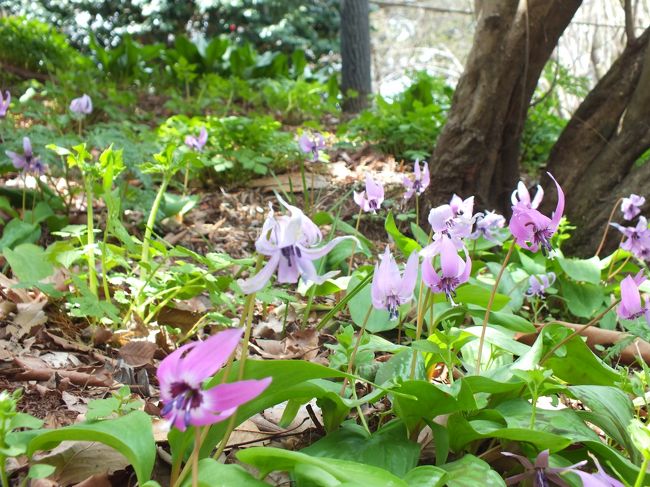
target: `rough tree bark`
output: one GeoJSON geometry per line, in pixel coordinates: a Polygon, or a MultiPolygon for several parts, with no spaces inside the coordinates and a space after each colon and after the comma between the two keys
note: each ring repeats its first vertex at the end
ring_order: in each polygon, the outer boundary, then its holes
{"type": "MultiPolygon", "coordinates": [[[[650,163],[637,168],[634,163],[650,146],[650,27],[641,36],[631,41],[622,54],[579,107],[551,151],[547,168],[559,181],[567,196],[566,212],[570,221],[577,226],[574,236],[568,243],[571,250],[587,255],[595,251],[612,207],[619,197],[628,195],[633,192],[650,196],[647,191],[650,180],[650,163]]],[[[544,200],[546,209],[554,205],[554,198],[550,196],[544,200]]],[[[610,249],[618,243],[618,238],[612,237],[608,240],[610,249]]]]}
{"type": "Polygon", "coordinates": [[[369,0],[341,0],[340,14],[341,18],[341,38],[342,78],[341,89],[344,95],[343,110],[349,113],[357,113],[366,107],[368,102],[368,96],[371,92],[371,60],[369,14],[369,0]],[[358,95],[353,97],[347,96],[348,90],[354,90],[358,95]]]}
{"type": "Polygon", "coordinates": [[[528,107],[541,73],[556,45],[560,36],[581,4],[581,0],[492,0],[478,3],[479,9],[475,36],[463,75],[458,83],[447,122],[438,139],[431,162],[432,174],[436,175],[430,190],[430,202],[436,204],[449,197],[451,191],[463,196],[476,195],[478,206],[506,210],[505,205],[519,174],[520,140],[528,107]]]}

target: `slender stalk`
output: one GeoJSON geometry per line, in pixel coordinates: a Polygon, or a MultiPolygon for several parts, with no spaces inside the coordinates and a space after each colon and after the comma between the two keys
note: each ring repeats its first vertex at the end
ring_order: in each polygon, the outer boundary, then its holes
{"type": "Polygon", "coordinates": [[[198,447],[195,439],[194,447],[187,462],[179,474],[180,467],[180,463],[182,456],[179,457],[179,463],[172,465],[172,473],[170,479],[170,485],[174,487],[179,487],[192,469],[192,473],[199,470],[194,468],[195,463],[197,463],[200,455],[200,449],[208,434],[210,429],[209,427],[200,427],[195,429],[195,434],[200,435],[198,439],[198,447]]]}
{"type": "Polygon", "coordinates": [[[190,164],[189,159],[186,165],[183,185],[182,197],[185,197],[187,194],[189,182],[190,164]]]}
{"type": "Polygon", "coordinates": [[[631,259],[631,255],[629,255],[624,261],[615,271],[608,275],[606,280],[608,281],[618,274],[625,266],[630,260],[631,259]]]}
{"type": "Polygon", "coordinates": [[[315,175],[315,173],[312,166],[311,175],[310,193],[310,197],[311,207],[312,213],[310,213],[310,217],[313,217],[313,213],[315,210],[316,203],[314,197],[315,175]]]}
{"type": "Polygon", "coordinates": [[[619,243],[619,246],[612,255],[611,257],[610,264],[608,268],[607,275],[609,276],[612,272],[613,267],[617,256],[620,249],[620,245],[621,245],[624,239],[624,236],[622,236],[619,243]]]}
{"type": "Polygon", "coordinates": [[[110,300],[110,292],[108,284],[107,275],[108,273],[106,267],[106,257],[107,253],[106,246],[107,248],[108,231],[109,225],[106,221],[106,227],[104,232],[102,244],[101,259],[102,281],[102,285],[104,293],[104,299],[110,300]]]}
{"type": "MultiPolygon", "coordinates": [[[[368,310],[365,316],[351,355],[349,361],[346,373],[351,376],[354,364],[359,347],[368,321],[373,308],[372,304],[368,310]]],[[[343,396],[347,385],[348,378],[345,376],[343,384],[340,395],[343,396]]],[[[354,384],[353,387],[354,390],[354,384]]]]}
{"type": "MultiPolygon", "coordinates": [[[[149,253],[150,243],[156,218],[165,192],[170,180],[169,176],[166,175],[163,179],[160,187],[154,201],[146,224],[142,247],[141,257],[140,262],[146,264],[149,260],[149,253]]],[[[141,266],[141,276],[143,269],[141,266]]]]}
{"type": "MultiPolygon", "coordinates": [[[[418,293],[416,327],[416,340],[420,339],[422,333],[424,312],[425,312],[425,304],[422,299],[422,293],[425,286],[423,281],[421,280],[420,284],[420,288],[418,293]]],[[[410,378],[412,381],[415,377],[416,368],[418,351],[413,349],[412,356],[410,374],[410,378]]],[[[433,228],[428,235],[427,245],[431,241],[433,234],[433,228]]]]}
{"type": "MultiPolygon", "coordinates": [[[[354,257],[354,253],[356,249],[356,242],[353,242],[354,246],[353,250],[348,263],[348,276],[351,275],[352,270],[352,266],[354,257]]],[[[357,221],[355,227],[355,238],[358,233],[359,233],[359,229],[361,217],[362,215],[363,209],[361,206],[357,215],[357,221]]]]}
{"type": "Polygon", "coordinates": [[[497,276],[492,290],[490,296],[482,325],[482,328],[478,348],[476,366],[476,375],[480,374],[480,370],[482,354],[482,351],[484,343],[486,330],[497,289],[503,274],[515,248],[515,243],[512,242],[497,276]]]}
{"type": "Polygon", "coordinates": [[[2,455],[0,455],[0,479],[2,487],[9,487],[9,482],[7,472],[5,467],[6,461],[6,456],[2,455]]]}
{"type": "Polygon", "coordinates": [[[416,216],[416,225],[420,226],[419,211],[419,195],[417,191],[416,190],[415,198],[416,216]]]}
{"type": "Polygon", "coordinates": [[[558,343],[548,352],[542,358],[539,363],[540,366],[544,364],[547,360],[553,356],[554,352],[564,345],[572,339],[582,333],[588,328],[592,326],[598,322],[611,310],[620,303],[620,299],[614,302],[607,308],[589,322],[580,328],[576,330],[558,343]]]}
{"type": "Polygon", "coordinates": [[[611,211],[600,242],[598,247],[594,255],[598,256],[604,246],[611,222],[618,206],[622,202],[622,198],[619,198],[614,205],[611,211]]]}
{"type": "Polygon", "coordinates": [[[649,458],[645,456],[644,457],[639,473],[635,482],[634,487],[643,487],[647,469],[648,465],[649,458]]]}
{"type": "MultiPolygon", "coordinates": [[[[368,434],[368,435],[372,435],[371,434],[368,424],[361,408],[361,404],[357,404],[355,407],[362,425],[368,434]]],[[[353,397],[355,401],[358,401],[358,399],[355,387],[353,387],[352,390],[353,397]]]]}
{"type": "MultiPolygon", "coordinates": [[[[26,176],[24,172],[22,176],[23,181],[22,196],[22,211],[23,221],[25,217],[26,207],[26,191],[27,187],[26,180],[26,176]]],[[[32,217],[33,219],[33,214],[32,217]]]]}
{"type": "Polygon", "coordinates": [[[300,164],[300,168],[301,178],[303,190],[303,195],[305,206],[305,213],[310,214],[310,207],[309,194],[306,181],[304,161],[301,160],[300,164]]]}
{"type": "Polygon", "coordinates": [[[93,202],[93,192],[92,183],[89,177],[84,178],[87,203],[87,259],[89,286],[90,290],[94,296],[98,296],[98,283],[95,265],[95,256],[94,225],[93,202]]]}
{"type": "Polygon", "coordinates": [[[192,453],[192,487],[198,487],[198,470],[199,451],[202,443],[201,434],[201,428],[195,426],[195,433],[194,450],[192,453]]]}

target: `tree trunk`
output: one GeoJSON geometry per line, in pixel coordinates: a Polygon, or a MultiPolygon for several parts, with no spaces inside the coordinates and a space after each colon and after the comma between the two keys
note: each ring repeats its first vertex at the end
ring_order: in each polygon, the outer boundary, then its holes
{"type": "Polygon", "coordinates": [[[582,0],[493,0],[479,3],[480,8],[473,44],[464,73],[457,86],[447,122],[438,139],[431,162],[431,171],[435,178],[430,190],[430,201],[436,204],[448,198],[451,191],[463,196],[476,195],[478,206],[506,210],[508,197],[517,180],[519,172],[520,141],[528,107],[542,71],[562,34],[580,5],[582,0]]]}
{"type": "Polygon", "coordinates": [[[368,96],[371,92],[371,60],[369,14],[369,5],[368,0],[341,0],[341,38],[342,78],[341,89],[344,96],[343,111],[350,113],[357,113],[366,107],[368,102],[368,96]]]}
{"type": "MultiPolygon", "coordinates": [[[[595,251],[612,207],[619,197],[626,196],[633,192],[648,196],[647,191],[650,178],[650,165],[634,167],[635,162],[650,146],[650,27],[640,37],[630,42],[622,54],[579,107],[554,146],[549,158],[548,169],[559,181],[567,196],[566,212],[570,221],[577,226],[572,239],[567,242],[569,247],[586,255],[595,251]]],[[[612,238],[609,242],[610,249],[617,244],[618,239],[612,238]]],[[[554,203],[545,197],[545,207],[551,207],[554,203]]]]}

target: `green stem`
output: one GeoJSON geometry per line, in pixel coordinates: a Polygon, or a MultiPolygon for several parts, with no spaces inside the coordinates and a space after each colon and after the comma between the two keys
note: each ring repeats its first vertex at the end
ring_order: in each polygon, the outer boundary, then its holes
{"type": "Polygon", "coordinates": [[[2,455],[0,455],[0,480],[2,483],[2,487],[9,487],[9,483],[7,473],[5,468],[6,460],[6,456],[2,455]]]}
{"type": "Polygon", "coordinates": [[[636,481],[634,485],[634,487],[643,487],[649,460],[645,455],[638,475],[636,481]]]}
{"type": "MultiPolygon", "coordinates": [[[[357,338],[356,342],[349,360],[348,366],[346,371],[348,375],[352,375],[352,370],[361,341],[366,328],[366,326],[374,306],[370,305],[368,310],[364,318],[361,329],[357,338]]],[[[345,376],[344,380],[340,395],[343,396],[347,385],[348,378],[345,376]]],[[[354,383],[353,388],[354,390],[354,383]]]]}
{"type": "Polygon", "coordinates": [[[503,262],[492,289],[482,325],[481,333],[479,341],[476,364],[476,375],[480,374],[482,351],[484,343],[486,330],[497,289],[503,274],[513,252],[516,244],[513,241],[503,262]]]}
{"type": "Polygon", "coordinates": [[[538,396],[537,392],[537,388],[535,386],[534,392],[532,395],[532,406],[530,424],[529,426],[531,430],[533,430],[535,425],[536,418],[537,402],[538,396]]]}
{"type": "Polygon", "coordinates": [[[419,213],[419,195],[416,191],[415,197],[416,215],[416,225],[420,226],[419,213]]]}
{"type": "MultiPolygon", "coordinates": [[[[149,260],[149,253],[150,243],[156,218],[165,192],[170,180],[169,176],[165,176],[157,193],[148,218],[143,239],[142,250],[140,262],[146,264],[149,260]]],[[[143,269],[141,266],[141,278],[143,269]]]]}
{"type": "Polygon", "coordinates": [[[88,270],[89,288],[93,295],[97,297],[98,295],[98,283],[95,265],[95,255],[94,224],[93,201],[94,201],[92,183],[89,177],[84,177],[87,205],[87,260],[88,270]]]}
{"type": "Polygon", "coordinates": [[[301,160],[300,165],[300,170],[303,190],[303,194],[305,207],[305,213],[310,214],[310,206],[309,195],[306,180],[305,172],[304,161],[301,160]]]}
{"type": "MultiPolygon", "coordinates": [[[[348,265],[348,276],[351,275],[354,256],[354,254],[356,250],[356,242],[353,242],[354,246],[354,247],[351,254],[348,265]]],[[[363,210],[361,206],[357,215],[357,221],[355,227],[355,237],[359,234],[359,230],[360,222],[363,210]]]]}
{"type": "Polygon", "coordinates": [[[104,294],[104,299],[110,300],[110,292],[108,284],[106,263],[108,231],[109,225],[107,221],[103,237],[102,245],[101,258],[102,283],[104,294]]]}

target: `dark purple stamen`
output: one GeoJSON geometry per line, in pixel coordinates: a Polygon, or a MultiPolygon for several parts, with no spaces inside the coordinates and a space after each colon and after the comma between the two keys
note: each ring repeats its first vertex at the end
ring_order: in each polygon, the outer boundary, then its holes
{"type": "Polygon", "coordinates": [[[298,247],[294,245],[290,245],[280,249],[283,257],[287,259],[289,268],[292,264],[293,257],[301,258],[301,252],[298,247]]]}
{"type": "Polygon", "coordinates": [[[389,313],[390,320],[396,320],[399,316],[399,309],[400,301],[398,297],[394,295],[386,296],[386,308],[389,313]]]}
{"type": "Polygon", "coordinates": [[[373,199],[371,200],[369,200],[368,204],[370,209],[373,210],[377,210],[378,208],[377,201],[373,199]]]}
{"type": "Polygon", "coordinates": [[[194,388],[183,382],[174,382],[171,387],[171,394],[174,398],[164,406],[161,412],[161,416],[165,417],[174,412],[171,419],[172,425],[175,421],[179,413],[183,413],[183,421],[186,427],[190,426],[190,422],[192,409],[198,408],[201,404],[203,399],[201,390],[194,388]]]}
{"type": "Polygon", "coordinates": [[[535,476],[536,480],[535,485],[539,487],[548,487],[549,485],[546,475],[543,469],[537,468],[535,474],[535,476]]]}

